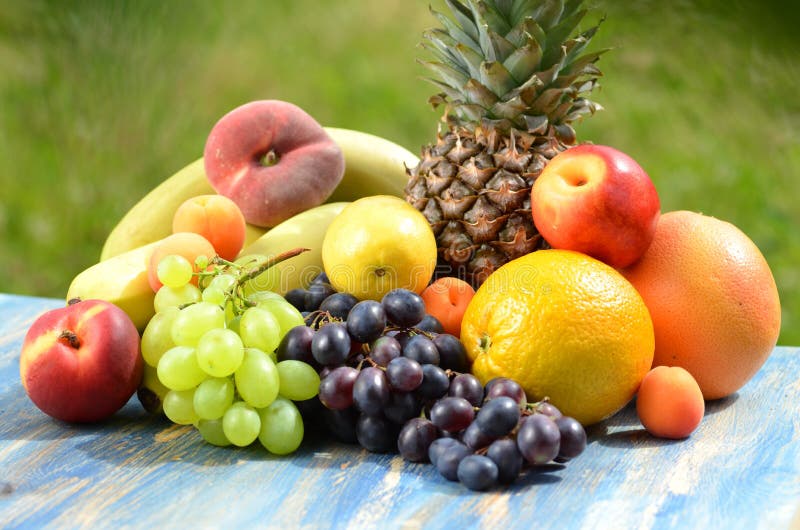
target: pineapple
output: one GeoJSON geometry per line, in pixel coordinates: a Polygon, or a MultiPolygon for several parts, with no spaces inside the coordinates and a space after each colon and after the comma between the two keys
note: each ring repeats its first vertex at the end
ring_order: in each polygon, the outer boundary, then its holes
{"type": "Polygon", "coordinates": [[[496,269],[514,258],[548,246],[534,226],[530,205],[530,193],[533,183],[550,159],[577,142],[572,122],[601,108],[598,104],[582,97],[594,88],[601,73],[594,64],[605,50],[583,54],[599,24],[581,32],[576,28],[586,13],[580,0],[445,0],[453,17],[433,11],[443,27],[426,31],[422,45],[435,59],[421,62],[435,74],[430,80],[443,91],[429,100],[436,107],[442,104],[444,113],[435,144],[423,147],[419,164],[408,171],[410,177],[405,190],[406,200],[423,213],[431,225],[436,236],[441,267],[437,271],[464,278],[477,287],[496,269]]]}

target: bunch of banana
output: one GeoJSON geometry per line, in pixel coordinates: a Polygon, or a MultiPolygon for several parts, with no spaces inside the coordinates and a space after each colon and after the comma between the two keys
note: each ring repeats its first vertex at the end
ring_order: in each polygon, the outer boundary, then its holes
{"type": "MultiPolygon", "coordinates": [[[[404,167],[413,167],[419,159],[406,149],[390,141],[367,133],[337,128],[325,128],[341,148],[345,159],[345,173],[341,182],[327,203],[299,214],[266,231],[256,227],[249,227],[247,241],[241,255],[260,254],[274,254],[298,246],[313,249],[281,264],[281,293],[309,282],[309,276],[322,269],[320,251],[322,239],[329,224],[347,202],[366,196],[380,194],[402,195],[407,178],[404,167]]],[[[67,298],[104,299],[122,307],[141,331],[154,313],[153,302],[154,294],[147,280],[147,264],[151,251],[157,242],[171,234],[172,218],[179,205],[191,197],[214,192],[205,176],[202,158],[187,166],[155,188],[128,212],[110,234],[104,246],[100,261],[75,277],[68,290],[67,298]]]]}

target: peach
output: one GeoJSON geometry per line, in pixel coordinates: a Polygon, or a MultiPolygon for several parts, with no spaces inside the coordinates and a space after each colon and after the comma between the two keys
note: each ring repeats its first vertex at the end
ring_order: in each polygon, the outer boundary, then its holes
{"type": "MultiPolygon", "coordinates": [[[[180,255],[187,259],[193,265],[195,272],[199,272],[194,263],[199,256],[206,256],[209,260],[216,255],[215,249],[209,241],[199,234],[191,232],[178,232],[163,239],[154,246],[147,270],[149,283],[154,292],[158,291],[162,285],[157,276],[157,265],[166,255],[180,255]]],[[[197,285],[197,277],[193,277],[191,284],[197,285]]]]}
{"type": "Polygon", "coordinates": [[[645,171],[628,155],[608,146],[585,144],[564,151],[550,161],[535,181],[531,194],[531,207],[535,226],[546,241],[554,248],[583,252],[616,268],[629,266],[641,257],[652,241],[660,212],[660,201],[654,185],[645,171]]]}
{"type": "Polygon", "coordinates": [[[696,429],[704,416],[705,406],[703,395],[698,384],[689,372],[680,367],[674,366],[670,367],[662,365],[652,369],[644,377],[637,394],[636,409],[641,422],[648,432],[657,437],[675,439],[686,438],[696,429]]]}
{"type": "Polygon", "coordinates": [[[51,417],[70,422],[94,422],[104,420],[122,407],[136,391],[142,378],[143,362],[140,352],[138,331],[126,313],[112,303],[100,300],[84,300],[46,312],[36,319],[26,333],[20,357],[20,376],[25,391],[36,406],[51,417]]]}
{"type": "Polygon", "coordinates": [[[230,261],[234,260],[243,247],[246,233],[246,222],[242,213],[236,204],[230,199],[221,195],[212,195],[195,196],[181,204],[174,214],[172,227],[173,233],[184,232],[191,232],[199,234],[210,242],[219,256],[230,261]]]}
{"type": "Polygon", "coordinates": [[[221,118],[212,129],[206,142],[204,156],[206,173],[211,186],[220,194],[230,198],[239,206],[247,222],[262,227],[272,227],[296,214],[321,204],[332,194],[344,175],[344,158],[341,150],[325,131],[323,127],[304,111],[291,103],[275,100],[262,100],[248,103],[233,110],[221,118]]]}
{"type": "Polygon", "coordinates": [[[442,324],[445,333],[460,337],[461,322],[467,307],[475,292],[471,285],[464,281],[454,277],[443,277],[430,284],[421,294],[427,312],[433,316],[442,324]]]}

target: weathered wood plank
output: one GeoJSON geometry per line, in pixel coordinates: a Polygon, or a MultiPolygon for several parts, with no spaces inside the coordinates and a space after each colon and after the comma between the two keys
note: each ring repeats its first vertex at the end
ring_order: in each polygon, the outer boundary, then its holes
{"type": "Polygon", "coordinates": [[[254,526],[262,528],[614,528],[789,528],[798,522],[800,488],[800,349],[778,347],[762,370],[736,396],[707,404],[707,413],[699,429],[685,442],[655,440],[644,432],[631,405],[608,421],[589,429],[590,441],[586,453],[566,466],[550,466],[537,473],[529,473],[512,486],[486,493],[473,493],[440,477],[430,465],[405,463],[398,457],[378,455],[316,437],[308,438],[296,455],[275,458],[256,446],[245,449],[216,448],[203,443],[196,432],[144,414],[134,397],[111,421],[95,426],[74,426],[48,419],[27,400],[18,378],[19,349],[28,325],[44,310],[62,305],[64,301],[0,295],[0,500],[0,527],[123,527],[254,526]]]}

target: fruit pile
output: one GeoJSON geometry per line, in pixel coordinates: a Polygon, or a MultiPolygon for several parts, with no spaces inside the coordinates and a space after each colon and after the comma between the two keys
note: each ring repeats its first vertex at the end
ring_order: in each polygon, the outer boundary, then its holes
{"type": "Polygon", "coordinates": [[[571,461],[587,447],[584,426],[605,420],[634,399],[643,427],[654,436],[685,439],[701,424],[706,400],[734,394],[757,372],[777,342],[781,307],[770,268],[753,242],[729,223],[691,212],[662,212],[659,197],[647,172],[628,155],[610,146],[577,143],[573,124],[600,107],[587,98],[601,75],[595,64],[604,51],[584,52],[599,27],[580,30],[582,3],[557,0],[448,0],[452,16],[436,13],[443,27],[424,34],[438,93],[430,102],[446,107],[436,142],[423,148],[420,159],[391,141],[356,131],[323,127],[295,104],[272,100],[250,102],[223,116],[208,135],[203,158],[179,171],[136,204],[109,235],[99,262],[75,277],[67,295],[70,305],[41,316],[27,332],[20,360],[20,378],[31,400],[48,415],[71,422],[101,421],[120,409],[136,391],[145,409],[196,429],[212,445],[248,446],[258,440],[270,453],[285,454],[300,448],[307,420],[324,423],[333,437],[378,452],[398,452],[409,462],[430,460],[444,477],[479,491],[510,482],[546,463],[571,461]]]}

